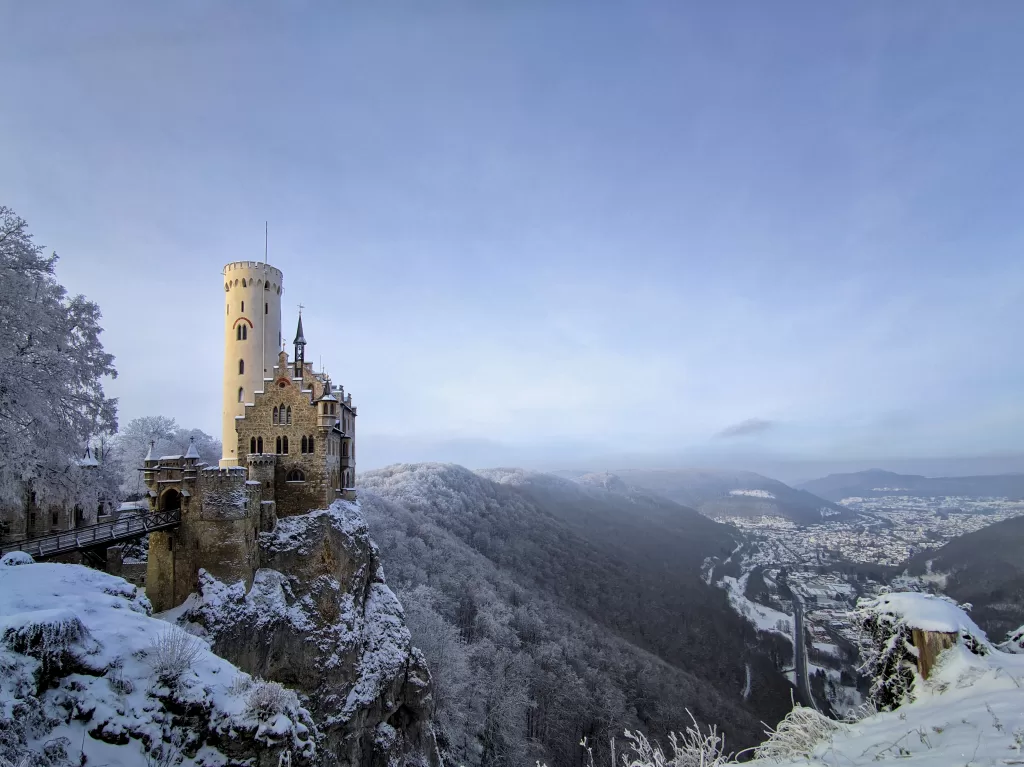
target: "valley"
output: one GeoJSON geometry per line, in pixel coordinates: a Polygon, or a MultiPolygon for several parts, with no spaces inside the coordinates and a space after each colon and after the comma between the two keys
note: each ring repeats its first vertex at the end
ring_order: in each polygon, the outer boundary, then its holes
{"type": "MultiPolygon", "coordinates": [[[[946,577],[930,573],[928,553],[998,523],[1024,516],[1024,501],[997,497],[882,495],[868,497],[850,497],[837,500],[851,514],[806,526],[780,516],[724,516],[715,518],[742,533],[744,541],[727,561],[707,563],[706,577],[733,592],[739,584],[747,600],[799,621],[809,636],[807,670],[818,703],[831,706],[840,716],[860,703],[854,672],[861,629],[850,617],[858,599],[892,589],[936,591],[945,587],[946,577]],[[919,566],[907,574],[911,559],[919,566]]],[[[800,656],[788,676],[804,692],[800,656]]],[[[992,641],[1001,641],[1002,635],[992,635],[992,641]]]]}

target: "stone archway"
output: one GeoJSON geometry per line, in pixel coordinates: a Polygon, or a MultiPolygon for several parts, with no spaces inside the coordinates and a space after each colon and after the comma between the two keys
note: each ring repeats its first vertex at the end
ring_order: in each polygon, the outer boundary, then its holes
{"type": "Polygon", "coordinates": [[[160,511],[180,510],[181,506],[181,495],[175,488],[169,488],[164,491],[160,497],[160,511]]]}

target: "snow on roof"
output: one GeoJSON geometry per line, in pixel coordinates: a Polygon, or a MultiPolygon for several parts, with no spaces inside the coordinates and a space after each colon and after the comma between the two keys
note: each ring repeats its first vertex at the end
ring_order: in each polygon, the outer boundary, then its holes
{"type": "Polygon", "coordinates": [[[200,457],[199,453],[195,446],[194,439],[190,437],[189,447],[184,457],[187,459],[199,459],[200,457]]]}
{"type": "Polygon", "coordinates": [[[965,631],[980,638],[986,638],[985,632],[975,624],[961,608],[951,601],[934,595],[914,592],[894,592],[878,596],[875,600],[878,608],[896,615],[902,619],[907,626],[925,631],[948,633],[958,633],[965,631]]]}
{"type": "Polygon", "coordinates": [[[170,461],[179,460],[184,456],[180,455],[166,455],[161,457],[157,460],[162,461],[170,461]]]}
{"type": "Polygon", "coordinates": [[[118,511],[143,510],[149,510],[149,504],[144,501],[131,501],[129,502],[122,502],[118,507],[118,511]]]}

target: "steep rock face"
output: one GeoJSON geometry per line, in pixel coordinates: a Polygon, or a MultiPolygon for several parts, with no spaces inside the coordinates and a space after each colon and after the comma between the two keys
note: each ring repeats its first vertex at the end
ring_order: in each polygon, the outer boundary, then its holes
{"type": "Polygon", "coordinates": [[[203,572],[198,595],[181,618],[202,625],[208,634],[215,652],[254,675],[276,681],[299,692],[313,715],[319,734],[320,762],[365,767],[438,764],[430,722],[432,705],[429,674],[422,656],[412,645],[400,603],[385,583],[379,557],[357,504],[338,501],[327,510],[281,519],[273,532],[261,534],[259,541],[262,566],[247,594],[242,583],[227,585],[203,572]]]}

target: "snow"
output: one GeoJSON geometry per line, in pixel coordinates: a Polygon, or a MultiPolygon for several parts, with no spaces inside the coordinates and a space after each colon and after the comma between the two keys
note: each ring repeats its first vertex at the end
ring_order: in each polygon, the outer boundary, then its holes
{"type": "Polygon", "coordinates": [[[717,585],[726,589],[730,603],[736,612],[755,625],[758,630],[777,633],[792,639],[793,635],[793,620],[792,616],[774,609],[754,602],[746,598],[744,594],[749,573],[738,579],[726,575],[717,585]]]}
{"type": "MultiPolygon", "coordinates": [[[[184,639],[195,644],[196,656],[171,687],[158,679],[155,669],[161,635],[168,631],[181,631],[151,616],[151,606],[140,590],[122,579],[78,565],[24,562],[24,553],[5,554],[0,567],[0,731],[8,736],[0,742],[0,759],[17,763],[29,751],[39,752],[47,741],[67,737],[72,761],[128,767],[147,763],[147,745],[180,739],[185,766],[229,761],[208,744],[197,754],[198,739],[229,741],[254,734],[263,723],[247,710],[247,698],[239,681],[250,677],[210,651],[199,639],[184,639]],[[197,729],[195,717],[186,726],[173,714],[175,710],[201,711],[202,726],[197,729]]],[[[296,723],[289,733],[296,752],[311,757],[313,742],[296,723]]],[[[292,719],[311,721],[303,708],[288,712],[292,719]]],[[[283,722],[273,721],[275,733],[283,722]]]]}
{"type": "Polygon", "coordinates": [[[924,593],[910,592],[894,592],[880,595],[871,601],[873,605],[902,619],[907,626],[926,631],[948,633],[960,633],[965,632],[983,640],[987,640],[985,632],[973,622],[959,606],[945,598],[924,593]]]}
{"type": "MultiPolygon", "coordinates": [[[[891,764],[902,767],[985,766],[1024,764],[1024,657],[993,651],[983,657],[972,654],[961,644],[942,653],[929,681],[918,681],[918,699],[893,711],[873,715],[852,724],[840,724],[834,733],[821,740],[809,755],[799,756],[782,764],[809,767],[891,764]]],[[[781,763],[767,760],[754,761],[747,764],[768,766],[781,763]]],[[[937,621],[949,618],[940,614],[937,621]]]]}
{"type": "Polygon", "coordinates": [[[744,496],[768,499],[775,499],[775,495],[768,491],[760,489],[737,489],[729,491],[729,495],[734,496],[744,496]]]}

